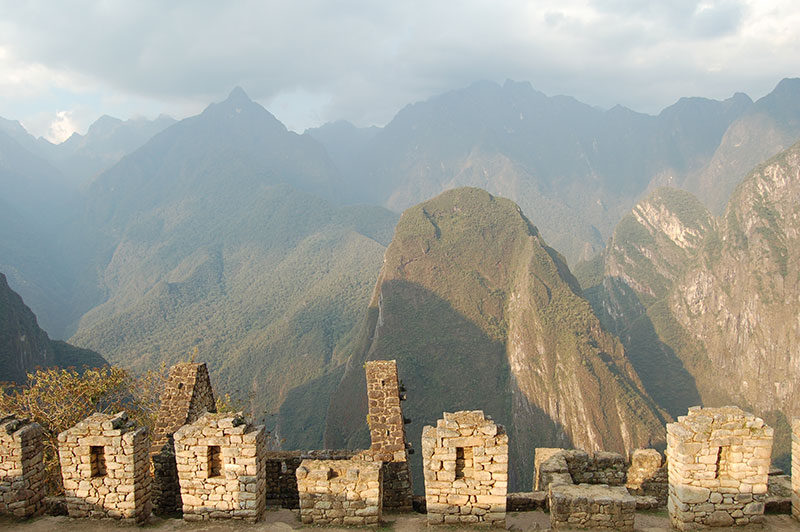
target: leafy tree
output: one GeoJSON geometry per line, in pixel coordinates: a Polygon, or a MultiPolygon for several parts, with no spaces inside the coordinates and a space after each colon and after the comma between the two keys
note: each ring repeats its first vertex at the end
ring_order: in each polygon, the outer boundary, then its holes
{"type": "Polygon", "coordinates": [[[150,371],[135,377],[119,367],[105,366],[80,372],[76,369],[48,368],[28,373],[26,384],[19,386],[10,384],[0,385],[0,411],[29,419],[41,425],[45,431],[44,454],[48,491],[54,494],[62,492],[60,468],[58,460],[58,434],[70,428],[95,412],[113,413],[123,410],[140,425],[152,431],[167,373],[163,366],[157,371],[150,371]]]}

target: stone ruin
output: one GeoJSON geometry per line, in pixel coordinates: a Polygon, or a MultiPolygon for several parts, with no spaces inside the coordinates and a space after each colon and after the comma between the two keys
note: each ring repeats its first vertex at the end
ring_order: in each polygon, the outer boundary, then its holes
{"type": "Polygon", "coordinates": [[[177,468],[181,491],[183,517],[186,522],[213,519],[241,519],[254,522],[261,517],[265,509],[266,461],[266,433],[263,425],[254,427],[246,421],[241,414],[221,414],[205,413],[194,423],[183,426],[173,434],[177,468]]]}
{"type": "Polygon", "coordinates": [[[153,473],[152,496],[154,513],[161,515],[177,514],[181,512],[182,504],[173,444],[173,434],[182,426],[195,421],[205,412],[216,412],[215,401],[206,363],[180,363],[171,367],[166,385],[161,397],[161,403],[152,436],[151,457],[153,465],[153,473]]]}
{"type": "Polygon", "coordinates": [[[396,360],[367,361],[365,368],[366,372],[368,407],[368,423],[370,430],[371,448],[358,456],[359,459],[383,462],[383,507],[397,511],[411,511],[413,499],[412,483],[408,458],[408,444],[405,433],[405,420],[400,402],[404,397],[399,384],[396,360]]]}
{"type": "Polygon", "coordinates": [[[630,464],[628,469],[626,487],[632,495],[644,497],[651,497],[655,499],[655,506],[663,506],[667,504],[668,490],[668,478],[667,467],[660,452],[654,449],[635,449],[630,456],[630,464]]]}
{"type": "Polygon", "coordinates": [[[359,453],[359,451],[345,450],[314,450],[310,451],[266,451],[266,508],[276,508],[299,509],[300,505],[298,482],[296,471],[302,462],[307,459],[314,460],[350,460],[359,453]]]}
{"type": "Polygon", "coordinates": [[[485,523],[505,527],[508,477],[508,437],[503,427],[484,417],[484,413],[478,410],[444,413],[444,419],[439,420],[436,427],[425,426],[422,435],[423,466],[428,524],[485,523]]]}
{"type": "Polygon", "coordinates": [[[633,532],[636,507],[635,498],[622,486],[594,485],[584,483],[579,485],[571,484],[551,484],[549,490],[549,507],[551,528],[555,529],[568,528],[611,530],[627,532],[633,532]]]}
{"type": "Polygon", "coordinates": [[[151,514],[149,439],[146,428],[137,428],[124,411],[113,415],[96,413],[58,435],[59,456],[67,509],[69,516],[75,518],[86,517],[109,518],[142,523],[151,514]]]}
{"type": "Polygon", "coordinates": [[[298,487],[300,495],[300,519],[305,524],[358,526],[379,524],[382,516],[383,500],[383,464],[379,461],[349,460],[307,460],[302,461],[296,472],[298,487]]]}
{"type": "Polygon", "coordinates": [[[627,474],[629,467],[624,457],[618,453],[599,451],[592,456],[583,450],[573,449],[558,449],[546,448],[544,453],[545,459],[541,461],[536,460],[540,452],[538,447],[535,451],[535,466],[538,464],[535,474],[536,489],[546,491],[551,484],[603,484],[611,486],[620,486],[626,484],[627,474]]]}
{"type": "Polygon", "coordinates": [[[792,505],[792,514],[796,520],[800,520],[800,418],[795,418],[792,423],[791,466],[792,505]]]}
{"type": "Polygon", "coordinates": [[[762,420],[735,407],[728,406],[717,408],[692,407],[686,416],[679,417],[678,422],[667,424],[667,453],[669,484],[668,510],[673,526],[681,530],[691,530],[706,526],[728,526],[762,522],[773,439],[773,429],[765,425],[762,420]]]}
{"type": "Polygon", "coordinates": [[[0,515],[12,515],[16,517],[31,517],[39,515],[44,511],[44,488],[43,431],[40,425],[13,416],[0,414],[0,515]]]}

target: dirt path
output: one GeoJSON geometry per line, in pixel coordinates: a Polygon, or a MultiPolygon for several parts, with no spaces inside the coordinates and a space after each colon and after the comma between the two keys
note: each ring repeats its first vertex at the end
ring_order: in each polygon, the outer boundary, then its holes
{"type": "MultiPolygon", "coordinates": [[[[287,510],[267,511],[263,520],[255,524],[225,521],[206,523],[186,523],[181,520],[152,518],[142,529],[162,532],[290,532],[297,529],[313,529],[298,522],[293,511],[287,510]]],[[[0,532],[97,532],[123,530],[137,530],[133,527],[106,520],[72,519],[65,517],[52,517],[48,516],[26,521],[18,521],[0,517],[0,532]]],[[[383,524],[376,529],[361,529],[381,532],[414,532],[427,529],[424,516],[419,514],[385,514],[383,524]]],[[[541,511],[528,512],[511,512],[507,519],[507,529],[519,532],[549,530],[549,515],[541,511]]],[[[753,525],[746,527],[715,528],[714,531],[741,531],[800,532],[800,524],[787,515],[767,515],[764,527],[753,525]]],[[[662,532],[671,530],[666,511],[637,512],[635,527],[637,532],[662,532]]],[[[487,530],[480,527],[439,526],[434,529],[443,532],[453,532],[487,530]]],[[[328,532],[353,532],[354,528],[317,528],[317,530],[328,532]]]]}

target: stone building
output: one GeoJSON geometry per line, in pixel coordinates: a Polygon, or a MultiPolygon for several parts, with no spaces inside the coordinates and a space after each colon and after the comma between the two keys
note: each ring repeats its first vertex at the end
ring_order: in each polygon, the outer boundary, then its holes
{"type": "Polygon", "coordinates": [[[368,405],[368,421],[371,439],[371,449],[359,454],[358,459],[383,462],[383,507],[398,511],[408,511],[412,510],[413,493],[405,431],[405,422],[401,405],[402,395],[399,382],[396,361],[379,360],[366,362],[366,374],[368,405]]]}
{"type": "Polygon", "coordinates": [[[241,415],[205,413],[193,423],[184,426],[173,434],[177,467],[181,491],[183,518],[188,521],[215,519],[242,519],[252,522],[258,521],[265,509],[266,453],[266,434],[264,426],[252,426],[241,415]]]}
{"type": "Polygon", "coordinates": [[[800,418],[794,418],[792,425],[792,453],[791,472],[792,494],[792,514],[796,519],[800,520],[800,418]]]}
{"type": "MultiPolygon", "coordinates": [[[[629,466],[624,457],[620,454],[611,452],[599,451],[590,456],[587,452],[577,449],[560,449],[544,448],[543,457],[541,461],[535,459],[535,483],[537,490],[546,491],[551,484],[603,484],[611,486],[618,486],[625,485],[629,466]]],[[[536,448],[536,457],[542,449],[536,448]]]]}
{"type": "Polygon", "coordinates": [[[296,471],[300,502],[300,517],[303,524],[359,526],[378,524],[382,518],[383,495],[382,463],[378,461],[348,460],[307,460],[302,462],[296,471]]]}
{"type": "Polygon", "coordinates": [[[134,422],[129,420],[125,411],[113,415],[97,413],[58,435],[60,466],[64,485],[66,506],[70,517],[88,517],[111,518],[129,521],[142,522],[151,514],[149,439],[146,428],[137,428],[134,422]]]}
{"type": "Polygon", "coordinates": [[[422,435],[423,468],[427,509],[428,524],[453,523],[486,523],[501,526],[505,526],[508,477],[508,437],[503,427],[484,417],[483,411],[462,411],[454,413],[444,413],[444,419],[439,420],[436,427],[425,426],[422,435]]]}
{"type": "Polygon", "coordinates": [[[11,415],[0,414],[0,515],[12,515],[18,517],[31,517],[41,514],[44,509],[44,495],[43,430],[39,425],[24,419],[18,419],[11,415]]]}
{"type": "Polygon", "coordinates": [[[266,507],[271,508],[279,508],[296,509],[300,508],[299,501],[298,481],[296,474],[296,470],[304,460],[350,460],[361,452],[350,450],[314,450],[310,451],[266,451],[266,507]]]}
{"type": "Polygon", "coordinates": [[[774,431],[760,419],[733,406],[716,408],[691,407],[687,416],[678,417],[678,422],[667,424],[667,454],[669,485],[668,509],[673,526],[681,530],[690,530],[705,526],[728,526],[762,522],[774,431]]]}
{"type": "Polygon", "coordinates": [[[202,363],[180,363],[171,367],[166,385],[161,397],[161,402],[152,437],[151,456],[153,464],[153,480],[152,489],[153,511],[161,515],[180,513],[182,506],[173,443],[173,433],[184,425],[196,421],[200,415],[206,412],[215,412],[215,401],[206,364],[202,363]]]}

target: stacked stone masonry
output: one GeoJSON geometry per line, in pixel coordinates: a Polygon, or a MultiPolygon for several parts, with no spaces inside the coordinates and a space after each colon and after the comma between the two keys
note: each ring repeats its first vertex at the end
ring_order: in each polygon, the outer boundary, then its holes
{"type": "Polygon", "coordinates": [[[299,509],[299,495],[296,471],[304,459],[321,460],[350,460],[356,455],[358,451],[346,450],[322,450],[318,451],[266,451],[266,507],[271,508],[299,509]]]}
{"type": "Polygon", "coordinates": [[[58,435],[59,456],[68,514],[74,518],[86,517],[111,518],[134,522],[143,522],[151,514],[151,487],[150,464],[148,453],[150,443],[146,428],[137,428],[124,411],[113,415],[97,413],[87,418],[72,428],[58,435]]]}
{"type": "Polygon", "coordinates": [[[551,484],[549,488],[549,507],[551,528],[556,529],[564,528],[575,529],[601,529],[628,532],[633,532],[636,507],[635,499],[623,486],[592,485],[583,483],[578,485],[570,484],[551,484]]]}
{"type": "Polygon", "coordinates": [[[791,447],[792,451],[791,472],[792,498],[792,514],[796,520],[800,520],[800,418],[794,418],[792,425],[792,443],[791,447]]]}
{"type": "Polygon", "coordinates": [[[300,502],[300,517],[303,524],[356,526],[375,525],[382,519],[383,498],[382,463],[377,461],[347,460],[317,460],[305,459],[297,469],[296,473],[300,502]]]}
{"type": "Polygon", "coordinates": [[[265,510],[266,463],[266,434],[263,426],[254,427],[245,420],[241,413],[235,415],[206,413],[195,422],[184,426],[174,433],[174,440],[177,468],[181,491],[183,518],[188,521],[215,519],[241,519],[254,522],[260,518],[265,510]]]}
{"type": "Polygon", "coordinates": [[[37,424],[23,419],[17,419],[13,416],[0,414],[0,515],[12,515],[16,517],[31,517],[41,514],[44,509],[43,429],[37,424]]]}
{"type": "Polygon", "coordinates": [[[365,366],[368,404],[368,420],[372,447],[358,458],[365,460],[380,461],[384,463],[383,480],[384,508],[400,511],[408,511],[412,510],[413,492],[408,456],[404,417],[401,405],[402,394],[395,360],[367,361],[365,366]]]}
{"type": "Polygon", "coordinates": [[[767,488],[774,429],[764,424],[763,420],[734,407],[717,408],[691,407],[687,416],[678,417],[678,422],[667,424],[667,454],[669,485],[668,510],[673,526],[681,530],[692,530],[707,526],[731,526],[762,522],[767,488]]]}
{"type": "MultiPolygon", "coordinates": [[[[571,484],[575,483],[602,484],[613,486],[625,485],[627,477],[628,464],[623,456],[617,453],[607,452],[596,452],[593,457],[581,450],[556,450],[549,448],[543,448],[544,459],[539,461],[535,460],[536,467],[535,474],[537,490],[547,490],[550,484],[571,484]]],[[[540,449],[537,448],[535,452],[539,455],[540,449]]]]}
{"type": "Polygon", "coordinates": [[[215,401],[207,367],[204,363],[180,363],[170,368],[169,376],[161,397],[161,403],[152,437],[151,457],[153,465],[153,482],[152,489],[153,511],[161,516],[181,512],[182,504],[174,452],[173,437],[174,432],[184,425],[196,421],[204,412],[215,412],[215,401]]]}
{"type": "Polygon", "coordinates": [[[508,477],[508,437],[503,427],[496,424],[481,411],[461,411],[454,413],[444,413],[444,419],[439,420],[436,427],[427,426],[423,429],[422,438],[423,469],[427,507],[427,520],[429,524],[484,523],[505,527],[508,477]]]}
{"type": "Polygon", "coordinates": [[[629,492],[634,495],[655,498],[659,507],[667,504],[668,488],[667,467],[660,452],[654,449],[636,449],[631,454],[626,486],[629,492]]]}

